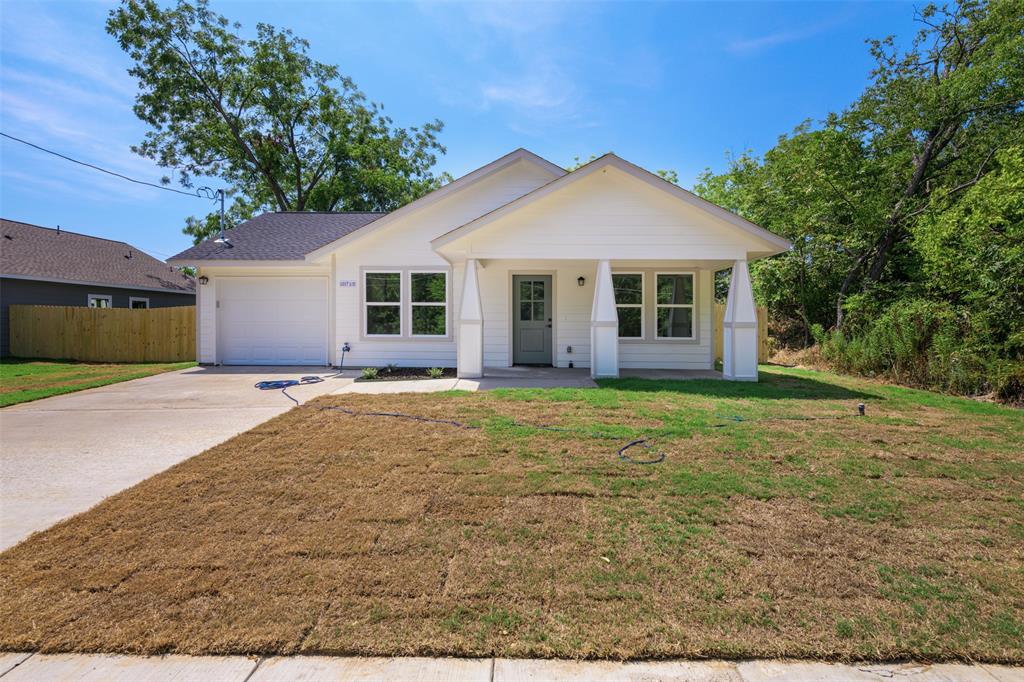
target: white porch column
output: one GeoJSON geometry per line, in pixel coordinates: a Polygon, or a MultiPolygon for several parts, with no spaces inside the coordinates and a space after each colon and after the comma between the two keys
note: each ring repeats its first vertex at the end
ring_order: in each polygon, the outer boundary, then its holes
{"type": "Polygon", "coordinates": [[[725,379],[737,381],[758,381],[758,334],[756,310],[752,292],[751,283],[746,260],[736,260],[732,269],[727,301],[723,322],[723,375],[725,379]]]}
{"type": "Polygon", "coordinates": [[[457,336],[457,376],[461,378],[479,378],[483,376],[483,320],[476,259],[468,259],[465,264],[457,336]]]}
{"type": "Polygon", "coordinates": [[[591,378],[614,378],[619,376],[617,325],[618,321],[615,303],[610,261],[601,259],[598,263],[591,320],[591,378]]]}

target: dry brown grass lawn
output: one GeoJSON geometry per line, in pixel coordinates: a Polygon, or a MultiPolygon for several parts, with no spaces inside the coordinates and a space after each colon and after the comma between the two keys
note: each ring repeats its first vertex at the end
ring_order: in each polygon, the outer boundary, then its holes
{"type": "Polygon", "coordinates": [[[482,394],[327,397],[297,408],[105,501],[0,555],[0,649],[106,652],[412,654],[596,657],[747,656],[896,659],[906,657],[1024,662],[1024,416],[1021,411],[812,372],[775,369],[760,383],[610,381],[597,390],[510,391],[482,394]],[[654,433],[667,457],[660,465],[636,466],[617,460],[616,449],[633,436],[654,433]],[[483,428],[469,429],[320,409],[333,405],[467,420],[483,428]],[[579,433],[552,433],[519,426],[516,422],[574,427],[579,433]],[[868,418],[845,418],[862,399],[868,403],[868,418]],[[595,428],[614,438],[583,436],[595,428]]]}

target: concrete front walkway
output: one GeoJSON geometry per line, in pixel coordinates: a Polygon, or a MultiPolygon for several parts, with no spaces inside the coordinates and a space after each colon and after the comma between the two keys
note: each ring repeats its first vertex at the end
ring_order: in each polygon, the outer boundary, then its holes
{"type": "Polygon", "coordinates": [[[461,379],[455,378],[357,382],[345,386],[334,392],[340,394],[352,393],[365,394],[427,393],[454,390],[477,391],[501,388],[557,388],[561,387],[584,388],[593,388],[597,386],[590,377],[588,369],[576,369],[541,367],[511,367],[507,368],[485,368],[484,377],[476,379],[461,379]]]}
{"type": "MultiPolygon", "coordinates": [[[[258,380],[294,378],[311,374],[327,374],[324,368],[252,367],[197,367],[8,407],[0,410],[0,551],[66,517],[87,510],[101,500],[293,407],[279,391],[259,391],[253,387],[258,380]]],[[[353,380],[341,377],[288,390],[300,401],[331,392],[353,380]]]]}
{"type": "Polygon", "coordinates": [[[810,662],[762,661],[731,662],[721,661],[667,661],[624,663],[521,659],[374,658],[344,658],[303,656],[262,658],[230,657],[135,657],[100,655],[41,655],[0,653],[0,678],[5,682],[30,681],[73,682],[186,682],[208,680],[223,682],[348,681],[423,682],[434,680],[450,682],[514,682],[519,681],[572,682],[718,682],[817,681],[864,682],[896,679],[911,682],[1019,682],[1024,679],[1024,668],[992,665],[864,664],[842,665],[810,662]]]}
{"type": "MultiPolygon", "coordinates": [[[[475,391],[502,388],[594,388],[597,384],[590,378],[589,369],[515,366],[500,368],[486,368],[482,379],[422,379],[360,382],[349,384],[335,392],[340,394],[351,393],[368,394],[425,393],[455,390],[475,391]]],[[[671,370],[623,369],[620,373],[621,378],[638,378],[662,380],[722,379],[722,373],[714,370],[671,370]]]]}

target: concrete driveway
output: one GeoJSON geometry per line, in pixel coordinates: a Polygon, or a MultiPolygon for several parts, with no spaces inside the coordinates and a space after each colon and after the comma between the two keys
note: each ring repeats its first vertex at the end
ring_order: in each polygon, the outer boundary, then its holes
{"type": "MultiPolygon", "coordinates": [[[[253,388],[258,380],[294,378],[310,374],[328,374],[323,368],[257,367],[196,367],[0,409],[0,551],[69,516],[86,510],[101,500],[293,407],[279,391],[260,391],[253,388]]],[[[291,388],[288,392],[301,401],[334,391],[351,382],[358,372],[348,371],[349,377],[335,377],[316,384],[291,388]]]]}

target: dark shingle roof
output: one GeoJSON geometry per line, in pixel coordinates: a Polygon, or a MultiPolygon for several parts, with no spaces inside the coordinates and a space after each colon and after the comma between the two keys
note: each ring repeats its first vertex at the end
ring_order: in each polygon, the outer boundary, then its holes
{"type": "Polygon", "coordinates": [[[230,245],[220,244],[211,239],[203,242],[174,256],[171,260],[189,262],[215,260],[301,260],[307,254],[361,228],[386,214],[365,212],[324,213],[303,212],[279,212],[260,215],[227,231],[227,235],[230,245]]]}
{"type": "Polygon", "coordinates": [[[194,281],[189,277],[127,243],[116,241],[4,219],[0,219],[0,275],[108,285],[133,288],[165,289],[173,292],[194,293],[194,281]]]}

